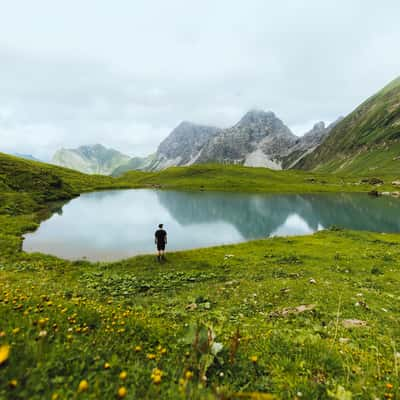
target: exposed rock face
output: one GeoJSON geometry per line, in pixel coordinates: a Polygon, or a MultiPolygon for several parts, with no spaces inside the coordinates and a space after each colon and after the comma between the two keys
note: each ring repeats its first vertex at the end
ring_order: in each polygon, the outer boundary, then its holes
{"type": "Polygon", "coordinates": [[[76,149],[62,149],[57,151],[53,157],[52,162],[53,164],[73,169],[90,174],[102,174],[109,175],[119,166],[129,161],[130,157],[123,154],[115,150],[106,148],[99,144],[91,146],[82,146],[76,149]]]}
{"type": "Polygon", "coordinates": [[[290,154],[282,160],[282,164],[284,169],[289,169],[295,167],[296,165],[302,158],[311,153],[321,144],[330,133],[336,124],[340,122],[344,117],[339,117],[338,119],[326,127],[323,121],[316,123],[311,130],[306,133],[301,137],[297,139],[296,143],[292,146],[290,150],[290,154]]]}
{"type": "Polygon", "coordinates": [[[286,125],[272,112],[267,112],[259,110],[252,110],[245,115],[236,125],[230,128],[222,130],[214,137],[207,142],[196,161],[198,163],[214,162],[243,164],[247,166],[258,166],[267,167],[275,169],[281,169],[281,158],[289,154],[289,149],[296,143],[296,138],[286,125]]]}
{"type": "Polygon", "coordinates": [[[245,114],[239,122],[232,127],[225,129],[185,122],[180,123],[165,140],[161,142],[156,153],[145,158],[137,157],[130,158],[112,149],[107,149],[101,145],[87,146],[69,150],[63,149],[57,152],[53,158],[53,163],[88,173],[110,174],[117,176],[131,170],[160,170],[173,166],[184,166],[202,163],[214,163],[237,164],[254,167],[264,167],[272,169],[286,169],[295,167],[305,157],[312,152],[322,143],[339,120],[325,128],[324,122],[319,122],[301,138],[296,137],[285,124],[270,111],[252,110],[245,114]]]}
{"type": "Polygon", "coordinates": [[[175,166],[190,165],[196,162],[200,152],[209,139],[216,135],[219,130],[218,128],[210,126],[199,125],[184,121],[177,126],[164,141],[160,143],[157,151],[155,160],[151,164],[150,169],[158,170],[167,168],[171,166],[175,166]]]}
{"type": "Polygon", "coordinates": [[[326,128],[324,122],[319,122],[301,138],[296,137],[285,124],[271,111],[253,110],[245,114],[241,120],[234,126],[226,129],[220,129],[212,127],[199,125],[183,121],[159,146],[154,160],[145,166],[137,167],[131,169],[161,170],[173,166],[180,166],[210,162],[233,164],[238,164],[255,167],[265,167],[273,169],[284,169],[292,167],[303,157],[311,152],[322,143],[337,121],[326,128]]]}

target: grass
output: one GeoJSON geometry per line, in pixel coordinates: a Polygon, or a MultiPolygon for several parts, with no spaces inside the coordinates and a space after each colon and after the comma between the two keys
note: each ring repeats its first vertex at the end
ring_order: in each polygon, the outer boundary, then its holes
{"type": "Polygon", "coordinates": [[[389,145],[381,145],[367,151],[361,151],[357,154],[346,157],[340,160],[333,160],[324,164],[317,169],[322,174],[332,173],[339,170],[341,174],[351,174],[356,176],[363,175],[376,175],[378,171],[382,176],[390,176],[394,174],[399,174],[400,168],[400,142],[389,145]]]}
{"type": "Polygon", "coordinates": [[[68,398],[115,398],[120,387],[126,387],[130,398],[206,398],[215,399],[255,398],[254,392],[274,394],[279,398],[293,399],[301,393],[304,398],[329,398],[328,391],[335,392],[341,387],[353,393],[354,398],[379,398],[398,389],[399,307],[400,236],[341,231],[325,231],[312,236],[263,240],[239,245],[170,254],[166,263],[159,266],[152,256],[143,256],[112,264],[71,263],[40,255],[21,255],[19,260],[1,263],[1,343],[11,345],[10,357],[2,368],[0,380],[0,397],[17,399],[68,398]],[[357,319],[367,322],[366,327],[344,328],[343,321],[347,319],[357,319]],[[89,391],[76,394],[81,380],[88,380],[89,391]],[[297,314],[295,308],[301,305],[316,305],[312,310],[297,314]],[[154,368],[161,370],[161,382],[154,382],[154,368]],[[120,380],[119,374],[126,370],[127,380],[120,380]],[[7,385],[14,379],[18,382],[14,389],[7,385]]]}
{"type": "MultiPolygon", "coordinates": [[[[361,170],[357,175],[320,173],[288,170],[282,171],[275,171],[264,168],[254,168],[216,164],[209,165],[195,165],[188,167],[175,167],[157,172],[145,172],[131,171],[119,178],[123,182],[133,183],[137,186],[146,187],[160,187],[166,189],[235,191],[256,192],[295,193],[338,192],[367,192],[374,189],[373,185],[365,184],[360,185],[361,179],[370,177],[371,173],[363,174],[361,170]]],[[[379,190],[395,190],[390,183],[399,176],[389,173],[377,174],[384,181],[384,185],[379,190]]]]}
{"type": "Polygon", "coordinates": [[[21,234],[36,227],[59,203],[84,191],[123,187],[163,186],[186,189],[218,190],[311,191],[370,190],[369,185],[355,185],[360,178],[343,178],[292,172],[280,174],[266,170],[228,167],[204,166],[149,174],[131,173],[119,179],[93,176],[0,155],[0,399],[206,399],[357,399],[396,398],[399,387],[400,333],[398,328],[400,291],[400,235],[334,230],[320,232],[311,236],[260,240],[232,246],[224,246],[169,254],[166,263],[158,264],[153,256],[140,256],[114,263],[71,262],[40,254],[27,254],[21,251],[21,234]],[[355,327],[356,319],[367,325],[355,327]]]}

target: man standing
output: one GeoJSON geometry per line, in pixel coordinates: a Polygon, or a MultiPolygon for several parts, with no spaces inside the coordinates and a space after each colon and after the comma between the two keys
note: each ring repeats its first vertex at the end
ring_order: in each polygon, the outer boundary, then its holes
{"type": "Polygon", "coordinates": [[[160,263],[162,261],[160,260],[165,260],[165,247],[167,243],[167,233],[163,228],[163,224],[159,224],[158,227],[159,228],[155,233],[155,243],[157,247],[157,253],[158,251],[157,258],[160,263]]]}

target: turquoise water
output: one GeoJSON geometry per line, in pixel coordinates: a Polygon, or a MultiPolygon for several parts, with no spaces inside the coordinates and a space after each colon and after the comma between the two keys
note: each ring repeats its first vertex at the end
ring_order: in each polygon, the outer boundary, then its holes
{"type": "Polygon", "coordinates": [[[36,232],[25,235],[24,250],[28,252],[42,252],[73,260],[82,259],[111,261],[145,253],[151,253],[155,251],[153,235],[159,223],[164,223],[169,238],[167,250],[177,250],[240,242],[248,240],[273,236],[302,235],[311,233],[334,225],[351,229],[387,232],[400,232],[400,200],[388,197],[373,198],[365,194],[254,194],[211,192],[183,192],[140,189],[139,190],[108,191],[85,194],[63,206],[61,211],[42,223],[36,232]]]}

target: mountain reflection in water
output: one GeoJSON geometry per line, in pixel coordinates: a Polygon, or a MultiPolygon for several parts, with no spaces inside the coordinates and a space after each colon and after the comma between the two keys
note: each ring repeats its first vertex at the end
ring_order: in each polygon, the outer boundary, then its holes
{"type": "Polygon", "coordinates": [[[115,260],[143,253],[150,253],[154,251],[154,231],[159,223],[164,223],[169,235],[168,250],[188,249],[214,245],[234,243],[263,237],[307,234],[334,225],[351,229],[392,232],[400,232],[400,200],[391,198],[375,198],[362,194],[255,194],[215,192],[184,192],[141,189],[137,190],[109,191],[85,194],[63,206],[62,212],[43,222],[37,231],[26,235],[24,250],[30,252],[39,251],[70,259],[87,258],[91,260],[115,260]]]}

